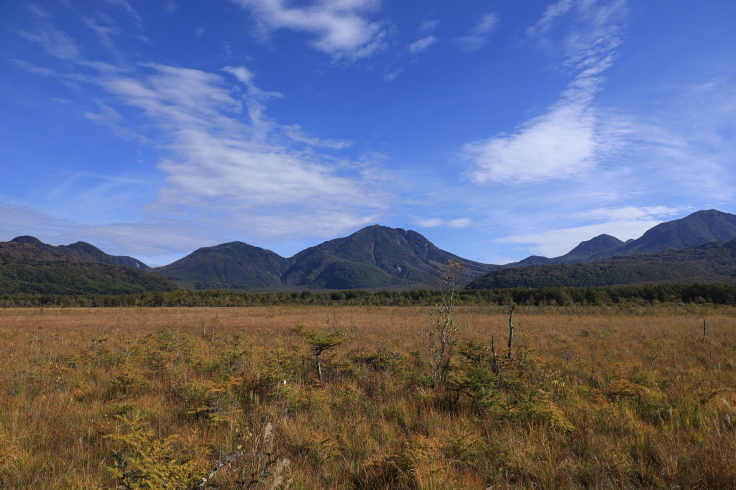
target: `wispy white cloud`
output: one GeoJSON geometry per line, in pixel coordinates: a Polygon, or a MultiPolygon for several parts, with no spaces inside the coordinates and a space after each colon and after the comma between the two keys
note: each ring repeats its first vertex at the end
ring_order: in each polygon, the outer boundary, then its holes
{"type": "MultiPolygon", "coordinates": [[[[50,70],[38,69],[44,74],[102,87],[110,97],[102,97],[96,102],[97,110],[87,110],[83,115],[95,123],[106,126],[123,139],[137,138],[147,144],[154,144],[167,155],[157,166],[166,176],[166,185],[160,189],[158,199],[144,208],[148,218],[139,225],[176,228],[183,226],[201,231],[209,244],[216,233],[236,234],[257,241],[313,236],[334,236],[358,226],[376,221],[389,204],[391,197],[374,189],[380,179],[370,166],[320,154],[315,150],[320,147],[338,151],[349,146],[350,141],[326,139],[311,135],[297,124],[281,125],[265,115],[268,100],[283,95],[256,86],[254,72],[245,66],[225,66],[222,71],[234,77],[232,81],[216,73],[151,63],[123,70],[113,65],[85,60],[71,37],[49,25],[34,33],[20,32],[27,40],[40,44],[54,56],[73,62],[80,70],[62,75],[50,70]],[[142,119],[127,119],[120,106],[139,108],[142,119]],[[92,69],[95,74],[81,75],[81,68],[92,69]]],[[[332,2],[330,8],[339,12],[352,9],[350,2],[332,2]]],[[[161,243],[169,253],[181,249],[183,242],[161,243]]],[[[137,227],[134,223],[109,226],[109,237],[115,227],[137,227]]],[[[34,66],[20,62],[26,69],[33,70],[34,66]]],[[[177,233],[161,233],[163,238],[177,233]]],[[[68,185],[77,185],[72,177],[68,185]]]]}
{"type": "Polygon", "coordinates": [[[241,82],[247,85],[253,84],[252,83],[254,75],[247,67],[241,66],[236,67],[228,66],[222,69],[233,75],[241,82]]]}
{"type": "Polygon", "coordinates": [[[460,37],[455,40],[463,50],[470,51],[475,51],[480,49],[488,43],[491,34],[492,34],[499,22],[498,16],[494,13],[488,13],[482,17],[478,23],[473,27],[467,35],[460,37]]]}
{"type": "Polygon", "coordinates": [[[365,174],[350,176],[350,166],[316,154],[292,150],[281,138],[281,134],[312,146],[344,147],[347,143],[312,138],[296,126],[281,126],[267,119],[261,111],[256,119],[252,114],[254,104],[264,108],[260,95],[266,92],[255,86],[253,73],[243,67],[229,67],[225,70],[253,89],[236,99],[237,90],[217,75],[196,70],[149,64],[144,67],[147,74],[136,77],[111,77],[104,80],[104,86],[128,105],[140,108],[161,131],[161,139],[172,156],[159,163],[158,168],[167,174],[166,185],[160,192],[158,200],[147,208],[150,214],[156,216],[196,215],[207,216],[208,222],[221,222],[223,229],[239,230],[259,239],[272,239],[282,234],[293,236],[310,229],[313,235],[324,229],[345,231],[344,227],[371,222],[386,204],[386,196],[377,196],[365,174]],[[243,123],[239,117],[244,104],[249,107],[250,123],[243,123]]]}
{"type": "Polygon", "coordinates": [[[416,221],[417,225],[423,228],[431,228],[444,226],[457,229],[469,227],[472,223],[472,220],[468,218],[460,218],[448,220],[437,218],[430,218],[428,219],[417,219],[416,221]]]}
{"type": "Polygon", "coordinates": [[[96,19],[89,17],[83,17],[84,22],[99,38],[103,46],[117,55],[117,53],[114,41],[112,40],[112,36],[119,32],[117,28],[113,25],[103,25],[96,19]]]}
{"type": "MultiPolygon", "coordinates": [[[[338,151],[349,143],[312,137],[297,125],[281,126],[272,121],[271,130],[265,133],[251,120],[243,121],[241,116],[251,97],[215,73],[148,63],[132,74],[103,73],[96,81],[118,100],[97,102],[98,110],[84,115],[95,123],[108,126],[123,138],[135,133],[127,127],[133,125],[115,107],[122,104],[143,110],[147,133],[169,157],[159,162],[158,167],[166,176],[166,185],[159,189],[158,199],[146,206],[144,220],[136,222],[115,220],[108,224],[88,224],[99,220],[99,213],[81,216],[79,223],[59,220],[37,209],[0,203],[0,233],[8,239],[21,234],[32,234],[51,243],[68,243],[82,239],[101,246],[106,252],[132,254],[155,264],[166,263],[195,248],[238,237],[253,242],[311,237],[331,238],[380,219],[391,198],[374,190],[370,167],[357,168],[348,162],[289,147],[288,141],[299,140],[309,146],[327,146],[338,151]]],[[[76,202],[114,201],[119,186],[140,187],[141,183],[127,179],[76,173],[61,180],[52,192],[64,196],[80,186],[83,179],[99,181],[101,185],[85,185],[76,202]]],[[[250,70],[231,68],[230,72],[252,86],[256,94],[261,93],[250,70]]]]}
{"type": "Polygon", "coordinates": [[[437,37],[433,36],[427,36],[412,43],[408,45],[408,49],[411,54],[417,54],[424,51],[437,41],[437,37]]]}
{"type": "Polygon", "coordinates": [[[351,180],[337,176],[325,166],[307,160],[276,146],[245,141],[232,137],[215,135],[199,128],[180,129],[174,144],[179,158],[165,160],[158,166],[170,176],[166,179],[170,187],[162,191],[162,200],[173,206],[183,203],[196,204],[210,198],[227,199],[261,205],[297,204],[315,200],[349,201],[358,198],[359,191],[351,180]]]}
{"type": "Polygon", "coordinates": [[[477,183],[500,182],[521,184],[541,182],[556,179],[571,179],[585,174],[595,168],[599,162],[620,146],[620,135],[625,132],[620,119],[606,120],[593,105],[593,98],[602,81],[602,73],[611,66],[615,49],[620,43],[617,26],[613,22],[620,19],[620,12],[626,5],[620,1],[613,1],[607,4],[588,0],[562,0],[549,7],[541,19],[529,32],[534,36],[542,36],[549,32],[555,20],[564,15],[575,13],[575,28],[565,36],[563,66],[571,67],[575,75],[558,101],[546,113],[524,123],[513,133],[467,144],[460,150],[459,157],[470,164],[470,178],[477,183]]]}
{"type": "Polygon", "coordinates": [[[419,32],[431,32],[436,28],[440,21],[436,20],[429,20],[422,23],[419,28],[419,32]]]}
{"type": "Polygon", "coordinates": [[[465,228],[471,225],[472,221],[468,218],[458,218],[460,219],[449,220],[447,224],[448,224],[449,227],[454,228],[465,228]]]}
{"type": "Polygon", "coordinates": [[[56,72],[50,69],[44,67],[40,67],[26,61],[22,60],[10,59],[11,62],[15,64],[19,67],[31,73],[44,76],[56,76],[56,72]]]}
{"type": "Polygon", "coordinates": [[[151,143],[146,137],[125,126],[125,120],[116,110],[99,100],[95,101],[98,108],[97,112],[89,111],[84,111],[84,116],[96,124],[107,127],[117,136],[123,139],[133,140],[137,140],[144,144],[151,143]]]}
{"type": "Polygon", "coordinates": [[[53,233],[60,226],[70,225],[73,223],[55,219],[28,206],[16,204],[0,201],[0,232],[2,236],[0,240],[5,241],[9,240],[19,235],[40,234],[47,236],[53,233]]]}
{"type": "Polygon", "coordinates": [[[431,228],[441,226],[445,224],[445,220],[437,218],[431,218],[427,219],[419,219],[416,221],[418,225],[423,228],[431,228]]]}
{"type": "Polygon", "coordinates": [[[51,14],[47,11],[32,3],[25,3],[24,6],[27,9],[37,18],[41,19],[45,19],[51,17],[51,14]]]}
{"type": "Polygon", "coordinates": [[[527,34],[531,37],[535,37],[543,35],[547,33],[558,18],[568,13],[572,9],[575,4],[575,0],[560,0],[550,5],[549,5],[542,16],[536,24],[527,30],[527,34]]]}
{"type": "Polygon", "coordinates": [[[369,56],[385,44],[386,31],[382,25],[370,20],[370,15],[380,7],[380,0],[323,0],[313,1],[307,6],[291,7],[283,0],[232,0],[252,12],[264,34],[279,29],[288,29],[310,33],[317,37],[311,44],[317,49],[337,58],[355,59],[369,56]]]}
{"type": "Polygon", "coordinates": [[[388,82],[393,81],[396,77],[402,73],[404,69],[401,67],[393,69],[389,70],[388,70],[384,73],[383,78],[384,80],[388,82]]]}
{"type": "Polygon", "coordinates": [[[143,21],[140,15],[131,7],[130,3],[126,0],[106,0],[107,3],[114,5],[122,9],[134,19],[139,29],[142,29],[142,25],[143,21]]]}
{"type": "MultiPolygon", "coordinates": [[[[122,67],[99,61],[90,61],[83,56],[76,41],[65,32],[58,29],[49,23],[40,23],[34,32],[21,30],[17,32],[27,40],[40,45],[50,54],[62,60],[70,62],[82,67],[91,68],[99,72],[116,73],[126,71],[122,67]]],[[[26,70],[41,74],[54,75],[71,80],[83,82],[90,81],[90,77],[78,72],[67,73],[62,75],[45,68],[41,68],[22,60],[11,60],[26,70]]],[[[116,52],[110,34],[116,32],[116,28],[109,28],[99,25],[93,20],[82,16],[81,20],[86,23],[89,27],[101,37],[103,44],[119,57],[116,52]]]]}
{"type": "Polygon", "coordinates": [[[282,130],[287,137],[294,141],[315,147],[324,147],[338,150],[350,147],[353,142],[346,140],[338,140],[324,139],[313,136],[304,131],[299,125],[295,124],[295,125],[282,126],[282,130]]]}
{"type": "Polygon", "coordinates": [[[127,104],[142,109],[147,116],[174,133],[184,127],[233,128],[237,122],[225,114],[229,113],[238,113],[242,111],[242,103],[231,96],[231,91],[224,87],[223,80],[217,75],[197,70],[154,64],[148,64],[143,67],[152,71],[149,76],[138,78],[133,76],[121,77],[112,76],[103,78],[99,81],[105,89],[119,97],[127,104]]]}
{"type": "Polygon", "coordinates": [[[468,144],[462,148],[460,157],[473,164],[472,177],[473,181],[483,184],[488,182],[529,183],[545,181],[552,179],[567,179],[588,171],[594,166],[598,143],[596,137],[596,119],[590,108],[580,104],[561,104],[548,113],[526,123],[514,134],[468,144]]]}
{"type": "Polygon", "coordinates": [[[619,31],[628,11],[627,0],[559,0],[548,7],[537,23],[527,29],[529,39],[539,42],[541,46],[560,52],[566,57],[565,63],[574,67],[578,62],[599,58],[615,49],[620,42],[619,31]]]}
{"type": "Polygon", "coordinates": [[[80,54],[79,48],[76,42],[64,32],[57,29],[50,25],[43,25],[37,32],[19,31],[19,34],[29,41],[39,44],[49,53],[61,59],[68,60],[72,60],[78,58],[80,54]]]}
{"type": "Polygon", "coordinates": [[[246,86],[248,96],[244,98],[248,110],[249,116],[255,128],[262,132],[272,129],[273,124],[264,116],[266,102],[272,98],[280,98],[284,96],[278,92],[266,91],[262,90],[253,83],[254,75],[247,67],[241,66],[227,66],[222,70],[235,76],[240,82],[246,86]]]}
{"type": "Polygon", "coordinates": [[[651,220],[664,218],[680,214],[691,209],[687,206],[670,207],[666,206],[651,206],[645,207],[627,206],[619,208],[603,208],[593,209],[573,214],[572,218],[580,218],[618,222],[629,221],[651,220]]]}

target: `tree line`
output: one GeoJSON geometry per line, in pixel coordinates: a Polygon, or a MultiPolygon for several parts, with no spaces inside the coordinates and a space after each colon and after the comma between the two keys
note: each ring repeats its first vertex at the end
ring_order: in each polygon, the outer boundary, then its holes
{"type": "MultiPolygon", "coordinates": [[[[318,292],[307,290],[299,292],[238,292],[218,290],[199,291],[191,290],[163,291],[115,295],[88,294],[76,295],[19,293],[13,294],[0,294],[0,307],[236,307],[290,305],[406,306],[417,305],[433,306],[442,303],[442,291],[422,289],[406,291],[384,290],[377,291],[351,290],[318,292]]],[[[455,299],[455,306],[492,305],[559,306],[589,305],[594,306],[676,304],[703,304],[736,305],[736,285],[707,283],[703,284],[658,284],[638,286],[519,288],[473,290],[458,290],[455,299]]]]}

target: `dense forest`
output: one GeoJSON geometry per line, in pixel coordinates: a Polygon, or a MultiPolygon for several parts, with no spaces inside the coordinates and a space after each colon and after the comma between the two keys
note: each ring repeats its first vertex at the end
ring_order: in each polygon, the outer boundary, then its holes
{"type": "MultiPolygon", "coordinates": [[[[91,294],[74,296],[57,294],[0,294],[0,307],[197,307],[201,306],[220,307],[233,307],[318,304],[322,305],[431,306],[443,303],[443,292],[435,290],[394,291],[390,290],[375,291],[355,290],[324,292],[314,292],[307,290],[300,292],[248,293],[217,290],[204,291],[176,290],[119,295],[105,295],[91,294]]],[[[641,286],[592,287],[520,288],[456,291],[454,301],[456,306],[473,305],[506,305],[515,304],[531,306],[614,305],[639,305],[669,303],[736,305],[736,285],[726,284],[658,284],[641,286]]]]}

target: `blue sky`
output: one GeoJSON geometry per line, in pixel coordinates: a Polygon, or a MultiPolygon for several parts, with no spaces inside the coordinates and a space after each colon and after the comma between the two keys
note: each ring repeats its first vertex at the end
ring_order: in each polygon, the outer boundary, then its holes
{"type": "Polygon", "coordinates": [[[736,2],[729,0],[691,1],[581,0],[414,1],[346,0],[213,0],[206,2],[166,0],[0,2],[0,241],[27,233],[55,245],[87,240],[109,253],[131,255],[153,265],[164,265],[200,247],[239,240],[290,256],[304,248],[375,223],[416,230],[445,250],[484,263],[504,263],[535,254],[557,256],[602,232],[624,239],[636,238],[652,226],[706,208],[735,213],[736,157],[736,2]]]}

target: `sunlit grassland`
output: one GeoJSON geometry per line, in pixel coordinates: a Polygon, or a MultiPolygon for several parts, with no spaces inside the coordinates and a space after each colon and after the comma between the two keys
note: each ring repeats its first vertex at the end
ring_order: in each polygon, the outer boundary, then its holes
{"type": "Polygon", "coordinates": [[[437,373],[429,333],[437,316],[433,308],[409,307],[297,307],[231,308],[0,309],[0,488],[194,488],[219,465],[220,469],[200,488],[508,488],[736,488],[736,310],[728,307],[639,307],[617,312],[587,308],[516,309],[513,357],[507,360],[508,311],[503,306],[459,308],[453,314],[459,330],[448,373],[437,373]],[[344,333],[344,343],[323,354],[324,380],[318,384],[310,346],[291,330],[299,325],[303,331],[344,333]]]}

